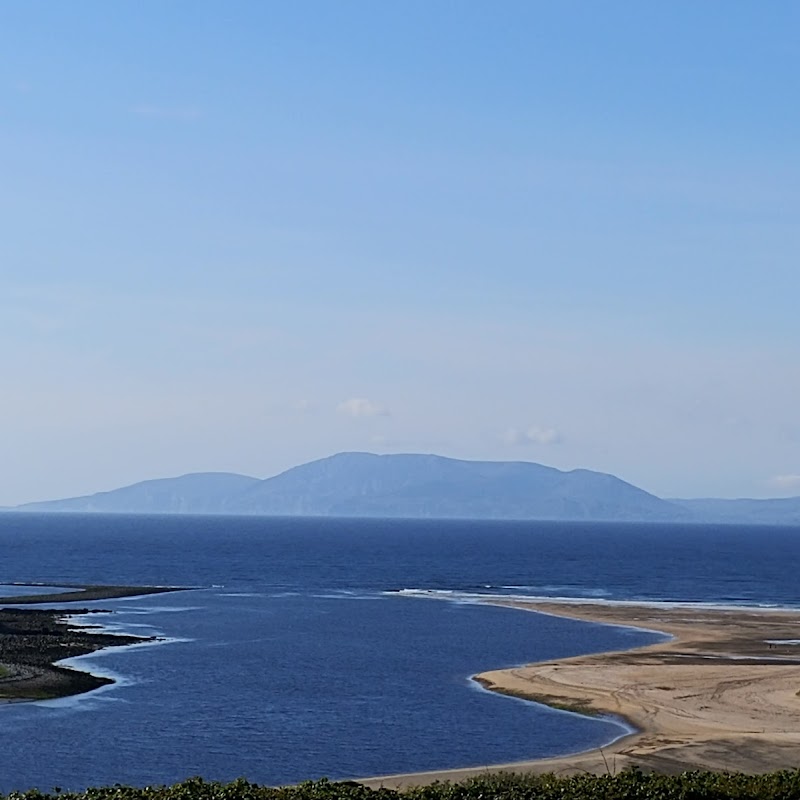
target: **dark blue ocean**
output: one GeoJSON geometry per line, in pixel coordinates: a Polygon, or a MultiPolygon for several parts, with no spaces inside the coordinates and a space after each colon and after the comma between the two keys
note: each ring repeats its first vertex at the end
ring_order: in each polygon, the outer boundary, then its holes
{"type": "Polygon", "coordinates": [[[275,784],[323,777],[340,778],[513,761],[579,751],[609,742],[625,731],[617,721],[586,718],[485,692],[470,677],[479,671],[533,661],[640,645],[658,639],[657,634],[590,624],[481,604],[484,595],[584,598],[588,600],[675,602],[798,607],[800,600],[796,571],[800,560],[800,529],[763,527],[187,517],[144,517],[3,514],[0,518],[0,582],[159,584],[193,586],[193,591],[89,604],[115,613],[89,619],[119,631],[164,637],[160,644],[108,650],[77,660],[77,667],[117,678],[113,686],[71,699],[0,706],[0,790],[120,784],[168,784],[194,775],[221,781],[243,776],[252,781],[275,784]]]}

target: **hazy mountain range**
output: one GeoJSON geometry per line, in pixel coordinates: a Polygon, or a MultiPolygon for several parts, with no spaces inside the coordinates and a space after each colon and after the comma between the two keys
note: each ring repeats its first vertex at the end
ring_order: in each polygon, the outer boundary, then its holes
{"type": "Polygon", "coordinates": [[[150,480],[110,491],[82,497],[31,503],[4,510],[43,512],[167,513],[386,517],[694,522],[731,522],[800,525],[800,498],[765,500],[663,500],[612,475],[581,469],[566,472],[535,463],[464,461],[434,455],[343,453],[305,464],[264,480],[231,473],[196,473],[174,478],[150,480]]]}

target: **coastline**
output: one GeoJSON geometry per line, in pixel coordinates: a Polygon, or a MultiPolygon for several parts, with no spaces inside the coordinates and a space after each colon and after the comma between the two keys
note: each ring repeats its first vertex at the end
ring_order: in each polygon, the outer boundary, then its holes
{"type": "Polygon", "coordinates": [[[12,606],[58,602],[71,602],[132,597],[182,590],[182,587],[66,586],[64,592],[47,594],[0,597],[0,705],[58,698],[81,694],[115,683],[111,678],[63,665],[66,660],[91,654],[110,647],[121,647],[158,642],[158,637],[104,632],[101,625],[76,624],[72,617],[100,613],[114,613],[106,610],[84,608],[68,609],[23,609],[12,606]]]}
{"type": "Polygon", "coordinates": [[[800,766],[800,645],[783,643],[800,639],[800,610],[620,604],[494,598],[492,604],[600,623],[645,629],[670,635],[672,639],[642,647],[487,671],[473,677],[487,689],[585,713],[605,715],[624,721],[633,730],[604,747],[571,755],[496,765],[382,776],[359,779],[365,786],[394,788],[426,784],[436,781],[456,781],[498,771],[612,774],[631,766],[669,774],[695,769],[760,772],[800,766]]]}
{"type": "MultiPolygon", "coordinates": [[[[426,784],[436,781],[455,781],[498,771],[613,774],[631,766],[669,774],[694,769],[758,772],[798,768],[800,756],[800,611],[673,604],[636,604],[493,598],[485,602],[510,608],[662,633],[673,638],[637,648],[580,656],[479,673],[473,679],[487,689],[578,712],[610,716],[627,724],[631,729],[601,748],[555,757],[491,765],[359,778],[361,784],[391,788],[426,784]]],[[[113,679],[60,664],[65,660],[111,647],[157,643],[157,637],[142,637],[99,631],[100,625],[75,624],[73,617],[98,610],[0,608],[0,703],[50,699],[83,693],[115,683],[113,679]]],[[[168,587],[91,587],[109,591],[109,598],[170,591],[168,587]]],[[[71,587],[68,594],[76,599],[82,595],[71,587]]]]}

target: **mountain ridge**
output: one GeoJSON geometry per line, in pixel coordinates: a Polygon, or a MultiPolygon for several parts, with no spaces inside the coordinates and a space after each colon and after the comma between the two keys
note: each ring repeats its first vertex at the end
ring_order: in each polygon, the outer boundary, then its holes
{"type": "Polygon", "coordinates": [[[378,454],[346,451],[300,465],[265,479],[225,472],[190,473],[172,478],[152,479],[92,495],[22,504],[4,511],[67,513],[229,514],[233,515],[379,517],[667,522],[731,522],[800,525],[800,497],[770,500],[662,499],[611,474],[580,468],[566,471],[529,461],[467,461],[431,454],[378,454]]]}

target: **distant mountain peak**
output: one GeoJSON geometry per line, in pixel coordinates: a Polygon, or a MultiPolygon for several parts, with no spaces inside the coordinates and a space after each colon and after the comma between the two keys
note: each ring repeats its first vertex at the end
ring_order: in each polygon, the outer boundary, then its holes
{"type": "Polygon", "coordinates": [[[420,453],[380,454],[353,451],[341,452],[294,467],[265,480],[229,473],[191,473],[172,478],[149,480],[108,492],[63,500],[26,504],[16,510],[124,513],[164,513],[400,517],[483,519],[647,521],[738,521],[800,524],[800,498],[778,501],[663,500],[613,475],[581,468],[565,471],[531,461],[471,461],[420,453]]]}

